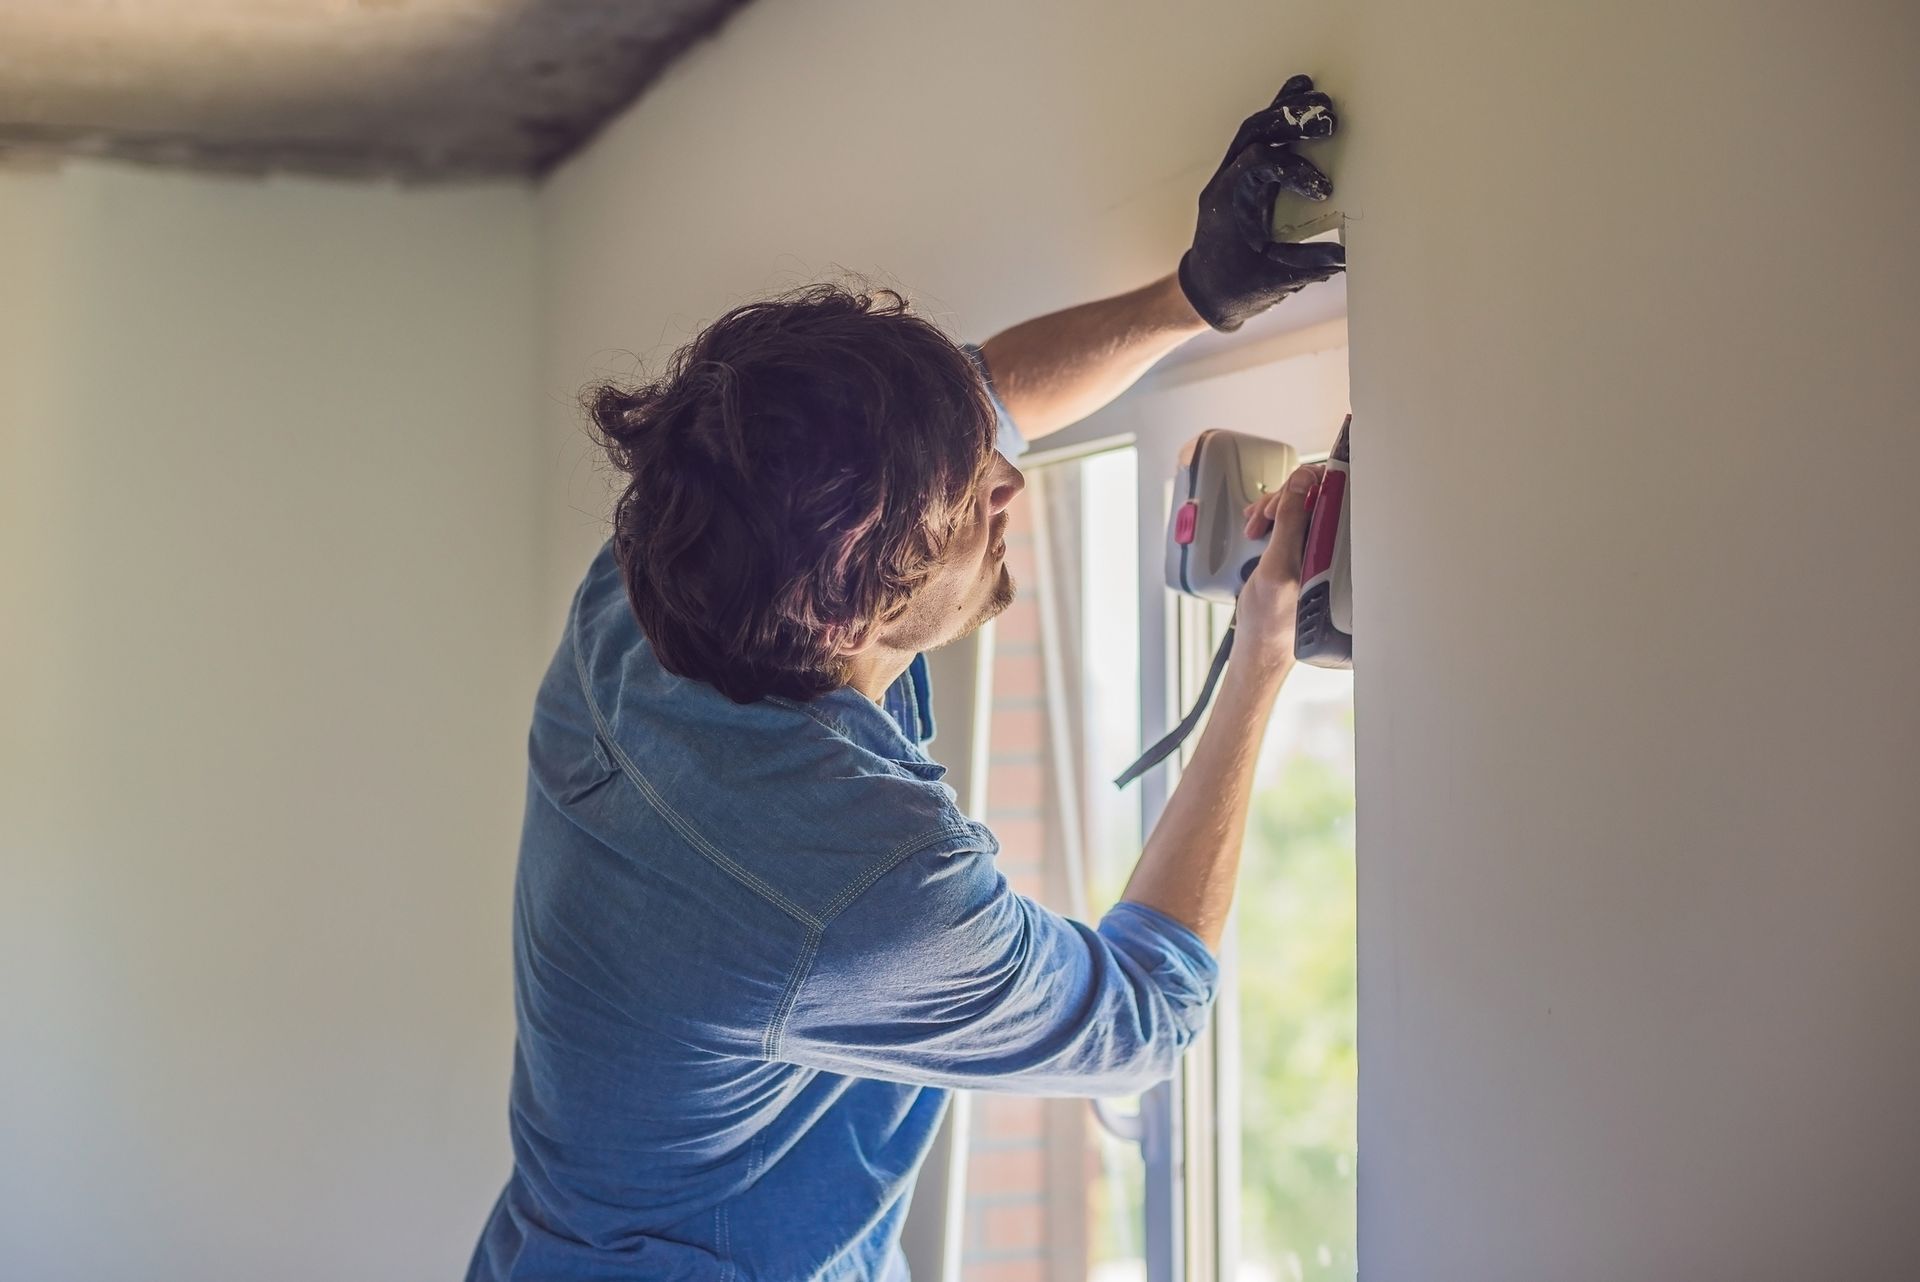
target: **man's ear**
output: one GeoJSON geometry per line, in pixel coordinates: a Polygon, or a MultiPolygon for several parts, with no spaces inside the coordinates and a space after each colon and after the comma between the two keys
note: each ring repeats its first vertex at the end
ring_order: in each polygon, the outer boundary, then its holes
{"type": "Polygon", "coordinates": [[[853,658],[874,649],[879,643],[879,627],[870,621],[853,624],[827,624],[829,645],[835,653],[844,658],[853,658]]]}

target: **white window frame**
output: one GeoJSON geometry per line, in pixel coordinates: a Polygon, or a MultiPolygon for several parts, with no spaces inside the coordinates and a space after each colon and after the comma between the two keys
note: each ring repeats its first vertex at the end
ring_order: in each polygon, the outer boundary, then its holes
{"type": "MultiPolygon", "coordinates": [[[[1138,519],[1142,744],[1152,743],[1174,726],[1198,692],[1229,611],[1166,590],[1162,566],[1175,463],[1180,446],[1208,424],[1158,421],[1140,409],[1139,392],[1219,377],[1346,342],[1343,296],[1339,313],[1310,325],[1247,341],[1208,343],[1148,376],[1136,392],[1072,428],[1049,437],[1020,460],[1022,468],[1039,469],[1122,447],[1136,450],[1138,519]]],[[[1237,1258],[1239,1226],[1239,1082],[1236,918],[1229,918],[1221,950],[1222,988],[1206,1033],[1190,1048],[1174,1078],[1144,1094],[1127,1136],[1140,1145],[1145,1166],[1144,1248],[1147,1282],[1220,1282],[1226,1261],[1237,1258]]],[[[1150,832],[1167,804],[1187,751],[1138,780],[1142,832],[1150,832]]],[[[1260,425],[1238,422],[1218,425],[1257,432],[1260,425]]]]}

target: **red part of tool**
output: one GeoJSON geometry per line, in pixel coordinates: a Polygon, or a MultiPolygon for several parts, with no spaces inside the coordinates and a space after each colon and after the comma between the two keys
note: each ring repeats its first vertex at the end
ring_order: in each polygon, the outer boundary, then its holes
{"type": "Polygon", "coordinates": [[[1197,520],[1197,505],[1192,501],[1187,501],[1176,511],[1173,532],[1176,543],[1183,544],[1191,544],[1194,538],[1197,520]]]}

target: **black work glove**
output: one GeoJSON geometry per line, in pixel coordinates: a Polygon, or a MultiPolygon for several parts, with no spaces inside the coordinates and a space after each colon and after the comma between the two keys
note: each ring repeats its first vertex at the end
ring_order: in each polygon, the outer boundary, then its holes
{"type": "Polygon", "coordinates": [[[1179,282],[1190,304],[1215,330],[1230,331],[1307,284],[1328,279],[1345,268],[1344,246],[1336,243],[1274,243],[1270,230],[1274,200],[1287,190],[1314,201],[1324,201],[1334,190],[1328,177],[1287,145],[1303,139],[1328,137],[1337,127],[1332,101],[1303,74],[1288,79],[1269,108],[1253,115],[1242,124],[1221,165],[1201,193],[1194,243],[1179,264],[1179,282]]]}

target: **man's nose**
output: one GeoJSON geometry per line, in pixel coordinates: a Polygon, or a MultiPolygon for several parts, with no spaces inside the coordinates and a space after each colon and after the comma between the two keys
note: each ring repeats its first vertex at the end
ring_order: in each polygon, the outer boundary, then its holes
{"type": "Polygon", "coordinates": [[[992,513],[997,514],[1007,507],[1015,496],[1023,490],[1026,484],[1024,474],[1012,463],[1003,456],[999,456],[996,463],[997,472],[994,478],[991,500],[992,513]]]}

